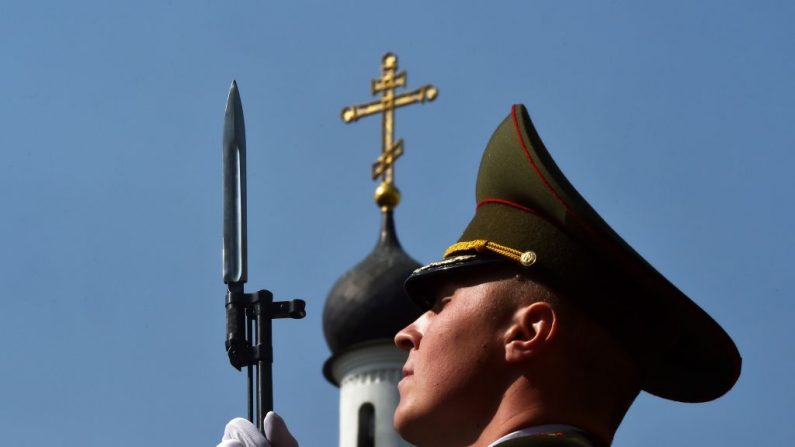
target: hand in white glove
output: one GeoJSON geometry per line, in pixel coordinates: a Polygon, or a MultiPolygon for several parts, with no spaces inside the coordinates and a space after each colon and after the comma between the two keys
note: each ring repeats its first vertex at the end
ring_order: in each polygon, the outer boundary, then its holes
{"type": "Polygon", "coordinates": [[[221,443],[216,447],[299,447],[297,441],[290,433],[283,419],[273,411],[269,411],[264,419],[265,436],[263,436],[253,424],[247,420],[242,418],[236,418],[232,420],[226,425],[223,437],[221,443]]]}

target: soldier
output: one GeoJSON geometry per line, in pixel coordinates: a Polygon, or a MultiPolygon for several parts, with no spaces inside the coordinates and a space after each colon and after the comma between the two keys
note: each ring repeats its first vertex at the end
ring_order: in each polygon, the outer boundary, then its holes
{"type": "Polygon", "coordinates": [[[740,374],[741,358],[732,340],[715,321],[646,262],[607,225],[563,176],[540,140],[524,107],[517,104],[493,134],[481,161],[476,190],[476,213],[458,241],[447,249],[443,260],[418,269],[405,282],[407,294],[426,312],[396,335],[395,344],[408,352],[394,426],[407,441],[420,447],[608,446],[628,408],[641,390],[664,398],[685,402],[704,402],[718,398],[731,388],[740,374]]]}

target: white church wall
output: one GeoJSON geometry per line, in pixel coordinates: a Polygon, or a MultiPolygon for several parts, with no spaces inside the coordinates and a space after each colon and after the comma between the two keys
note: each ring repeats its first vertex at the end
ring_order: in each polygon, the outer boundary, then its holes
{"type": "Polygon", "coordinates": [[[369,401],[375,409],[374,440],[374,447],[411,447],[395,431],[392,423],[395,409],[399,400],[397,385],[402,377],[402,367],[408,355],[397,348],[389,341],[360,348],[349,352],[339,357],[332,367],[332,373],[340,385],[340,447],[365,447],[359,445],[359,418],[360,408],[369,401]]]}

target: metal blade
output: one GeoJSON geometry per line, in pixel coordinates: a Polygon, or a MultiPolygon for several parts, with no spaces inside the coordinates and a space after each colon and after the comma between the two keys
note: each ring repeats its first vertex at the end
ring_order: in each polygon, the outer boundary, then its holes
{"type": "Polygon", "coordinates": [[[223,214],[223,274],[224,282],[228,284],[241,284],[247,282],[247,235],[246,222],[247,218],[246,207],[246,156],[245,129],[242,106],[236,82],[233,80],[229,93],[225,114],[223,138],[223,193],[224,197],[223,214]]]}

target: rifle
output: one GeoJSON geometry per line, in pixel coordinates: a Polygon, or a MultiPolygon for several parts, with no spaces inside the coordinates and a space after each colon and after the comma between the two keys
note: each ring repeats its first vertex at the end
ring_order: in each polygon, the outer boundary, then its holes
{"type": "Polygon", "coordinates": [[[304,300],[295,300],[274,302],[272,293],[267,290],[260,290],[254,293],[245,293],[244,285],[247,280],[247,240],[246,153],[245,130],[242,106],[237,85],[233,80],[229,93],[225,113],[223,137],[223,279],[227,286],[225,305],[227,325],[225,346],[231,365],[238,370],[247,367],[247,411],[249,421],[254,422],[254,397],[256,393],[256,426],[263,432],[262,422],[266,413],[273,408],[272,379],[272,319],[279,318],[301,319],[306,316],[304,300]],[[256,388],[253,382],[256,375],[256,388]]]}

